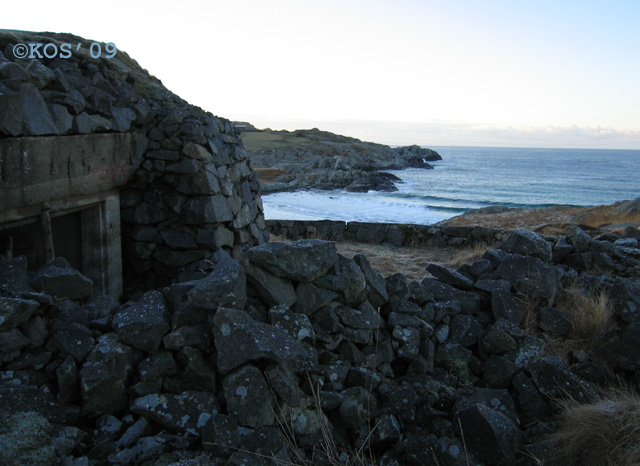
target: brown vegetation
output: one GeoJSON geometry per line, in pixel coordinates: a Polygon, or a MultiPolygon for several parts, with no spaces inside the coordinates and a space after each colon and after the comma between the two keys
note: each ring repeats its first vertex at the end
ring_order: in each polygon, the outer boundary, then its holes
{"type": "Polygon", "coordinates": [[[563,464],[570,466],[586,465],[597,466],[611,466],[636,465],[640,464],[640,402],[636,397],[618,394],[605,400],[587,404],[569,403],[565,405],[560,419],[561,427],[553,437],[555,450],[563,464]]]}

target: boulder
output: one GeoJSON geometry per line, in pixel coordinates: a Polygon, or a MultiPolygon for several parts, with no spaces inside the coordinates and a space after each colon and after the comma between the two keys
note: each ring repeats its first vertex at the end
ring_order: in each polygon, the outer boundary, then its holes
{"type": "Polygon", "coordinates": [[[227,409],[227,413],[235,419],[239,425],[252,428],[271,426],[274,422],[274,413],[273,409],[274,403],[270,388],[260,370],[251,365],[246,365],[226,375],[222,383],[222,387],[227,409]]]}
{"type": "Polygon", "coordinates": [[[546,266],[540,259],[533,257],[527,257],[514,254],[501,262],[496,271],[498,276],[510,282],[513,287],[519,292],[524,295],[539,301],[549,306],[553,304],[559,285],[560,280],[563,275],[563,271],[559,267],[546,266]]]}
{"type": "Polygon", "coordinates": [[[243,309],[246,302],[246,277],[244,269],[236,259],[225,259],[218,263],[207,277],[190,283],[196,286],[187,292],[187,296],[189,304],[199,309],[203,309],[209,311],[214,311],[220,307],[229,307],[243,309]]]}
{"type": "Polygon", "coordinates": [[[455,414],[460,423],[460,434],[465,440],[467,447],[481,460],[493,465],[510,466],[516,463],[516,454],[522,444],[523,436],[516,424],[507,416],[482,404],[477,403],[455,414]]]}
{"type": "Polygon", "coordinates": [[[212,415],[219,413],[219,404],[214,394],[201,391],[186,391],[179,394],[151,394],[133,400],[129,409],[134,413],[147,418],[159,424],[164,428],[174,432],[188,433],[196,436],[200,435],[200,430],[212,415]]]}
{"type": "Polygon", "coordinates": [[[220,308],[213,318],[213,328],[214,342],[217,352],[217,358],[218,370],[224,374],[248,361],[260,359],[268,359],[276,362],[291,361],[300,369],[309,368],[317,364],[317,356],[314,349],[305,345],[292,337],[284,330],[271,325],[256,321],[244,311],[220,308]]]}
{"type": "Polygon", "coordinates": [[[169,313],[164,301],[162,293],[158,291],[149,291],[136,303],[130,303],[122,307],[115,315],[112,322],[112,326],[121,340],[135,347],[152,354],[158,350],[163,338],[170,331],[169,320],[169,313]]]}
{"type": "Polygon", "coordinates": [[[254,247],[247,251],[247,257],[253,264],[266,269],[279,276],[289,278],[299,282],[310,282],[324,275],[337,263],[338,257],[334,243],[316,240],[302,240],[292,243],[283,243],[273,242],[254,247]]]}
{"type": "Polygon", "coordinates": [[[500,249],[513,254],[535,257],[547,262],[551,261],[552,255],[552,245],[539,235],[531,231],[524,229],[517,229],[510,233],[506,240],[500,245],[500,249]]]}
{"type": "Polygon", "coordinates": [[[57,260],[46,265],[37,272],[33,278],[32,283],[37,290],[60,299],[81,300],[87,299],[91,296],[93,289],[93,282],[87,277],[76,270],[69,267],[68,263],[63,260],[57,260]]]}

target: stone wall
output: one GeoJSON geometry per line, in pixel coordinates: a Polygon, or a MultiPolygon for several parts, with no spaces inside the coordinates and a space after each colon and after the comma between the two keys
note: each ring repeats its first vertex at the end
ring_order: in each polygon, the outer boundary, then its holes
{"type": "Polygon", "coordinates": [[[440,246],[459,246],[472,245],[480,243],[491,244],[504,240],[509,232],[504,230],[481,227],[459,227],[407,224],[381,223],[349,222],[327,220],[315,221],[293,220],[267,220],[266,224],[270,233],[294,240],[306,238],[317,238],[335,241],[351,241],[392,245],[397,247],[402,246],[431,245],[440,246]]]}
{"type": "Polygon", "coordinates": [[[499,249],[487,251],[482,259],[454,270],[428,263],[429,278],[410,282],[401,273],[384,277],[374,271],[364,255],[348,259],[338,254],[332,242],[309,240],[287,243],[272,242],[251,248],[239,259],[221,259],[207,277],[147,292],[120,306],[109,296],[92,297],[91,280],[70,268],[61,257],[30,275],[24,258],[0,259],[0,409],[0,440],[9,465],[40,454],[50,459],[37,464],[137,464],[170,452],[173,466],[264,465],[264,456],[290,464],[292,457],[283,433],[318,463],[322,457],[323,432],[328,432],[337,452],[372,451],[378,464],[476,466],[482,464],[531,466],[552,460],[548,439],[565,398],[580,402],[598,400],[598,387],[612,386],[618,379],[637,387],[640,368],[640,252],[636,229],[623,239],[613,235],[594,240],[581,231],[551,242],[527,230],[513,231],[499,249]],[[558,307],[563,293],[577,284],[586,296],[608,291],[620,330],[600,336],[607,353],[575,352],[570,366],[547,349],[547,340],[561,341],[573,328],[569,312],[558,307]],[[25,429],[22,451],[8,433],[29,420],[41,427],[25,429]],[[526,331],[537,323],[536,335],[526,331]]]}
{"type": "MultiPolygon", "coordinates": [[[[5,144],[17,146],[25,143],[23,139],[36,136],[50,140],[43,142],[52,148],[76,144],[75,135],[125,134],[129,142],[127,176],[117,180],[120,194],[125,281],[131,288],[138,286],[149,288],[167,284],[172,280],[193,278],[200,271],[211,270],[212,256],[237,256],[242,249],[264,242],[264,223],[259,184],[232,123],[189,104],[163,87],[159,80],[151,76],[124,52],[119,50],[114,58],[93,58],[89,53],[91,41],[67,34],[2,31],[0,35],[0,136],[5,144]],[[13,51],[14,44],[31,42],[54,44],[60,49],[63,43],[74,43],[72,57],[15,59],[13,51]]],[[[40,190],[46,198],[24,199],[19,207],[38,211],[57,196],[73,194],[78,172],[86,171],[98,179],[80,192],[88,196],[103,189],[98,167],[119,157],[100,159],[98,153],[87,150],[81,158],[69,159],[61,150],[51,167],[64,166],[56,180],[64,192],[40,190]]],[[[11,183],[22,178],[22,162],[3,160],[0,190],[4,193],[15,188],[11,183]]],[[[0,204],[0,217],[9,206],[0,204]]],[[[114,174],[100,174],[108,179],[114,174]]]]}

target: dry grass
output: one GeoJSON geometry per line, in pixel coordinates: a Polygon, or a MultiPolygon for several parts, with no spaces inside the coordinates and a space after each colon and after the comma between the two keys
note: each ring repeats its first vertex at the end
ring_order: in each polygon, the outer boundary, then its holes
{"type": "Polygon", "coordinates": [[[308,144],[309,142],[305,137],[296,137],[295,133],[274,131],[259,131],[255,132],[245,132],[241,133],[240,138],[244,141],[245,147],[248,151],[255,151],[263,149],[275,149],[285,147],[308,144]]]}
{"type": "Polygon", "coordinates": [[[640,214],[637,207],[633,208],[626,203],[622,202],[616,204],[592,207],[557,206],[533,209],[509,209],[503,212],[491,213],[484,211],[471,211],[456,217],[440,222],[440,225],[459,226],[478,226],[501,229],[509,229],[524,228],[544,234],[555,235],[566,234],[571,231],[571,226],[578,224],[596,229],[606,225],[630,222],[640,222],[640,214]]]}
{"type": "MultiPolygon", "coordinates": [[[[362,254],[366,256],[374,270],[384,276],[388,276],[397,273],[403,273],[409,281],[414,280],[420,281],[430,274],[424,270],[428,263],[437,263],[453,269],[457,269],[460,265],[480,259],[489,246],[485,244],[472,246],[456,247],[419,246],[413,247],[392,247],[369,243],[343,242],[336,242],[336,246],[339,253],[347,258],[351,258],[357,254],[362,254]]],[[[282,236],[272,235],[270,241],[288,242],[289,240],[282,236]]],[[[309,235],[309,239],[327,239],[319,235],[309,235]]]]}
{"type": "MultiPolygon", "coordinates": [[[[567,288],[559,291],[556,301],[556,306],[568,314],[572,321],[572,326],[568,336],[549,340],[546,345],[547,353],[559,356],[570,365],[571,355],[576,351],[586,352],[605,363],[607,350],[606,345],[606,336],[608,332],[616,329],[618,325],[614,317],[614,312],[611,299],[607,292],[603,290],[592,295],[585,294],[576,283],[567,288]]],[[[534,332],[535,324],[529,324],[528,331],[534,332]]],[[[535,310],[526,312],[536,314],[535,310]]],[[[535,317],[526,317],[532,321],[535,317]]]]}
{"type": "Polygon", "coordinates": [[[562,425],[553,437],[554,451],[563,464],[570,466],[586,465],[597,466],[611,466],[636,465],[640,464],[640,401],[637,396],[616,394],[608,399],[590,404],[578,404],[574,402],[569,402],[565,404],[560,420],[562,425]]]}

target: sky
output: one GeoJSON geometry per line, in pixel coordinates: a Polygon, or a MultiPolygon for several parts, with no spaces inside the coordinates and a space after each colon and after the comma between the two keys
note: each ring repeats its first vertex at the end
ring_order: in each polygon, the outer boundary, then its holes
{"type": "Polygon", "coordinates": [[[34,0],[29,2],[4,2],[0,28],[39,31],[68,32],[93,40],[115,43],[177,95],[214,114],[234,120],[248,121],[260,128],[289,129],[317,127],[379,143],[428,145],[640,149],[640,0],[540,0],[532,1],[492,0],[273,0],[177,1],[112,0],[104,2],[34,0]]]}

